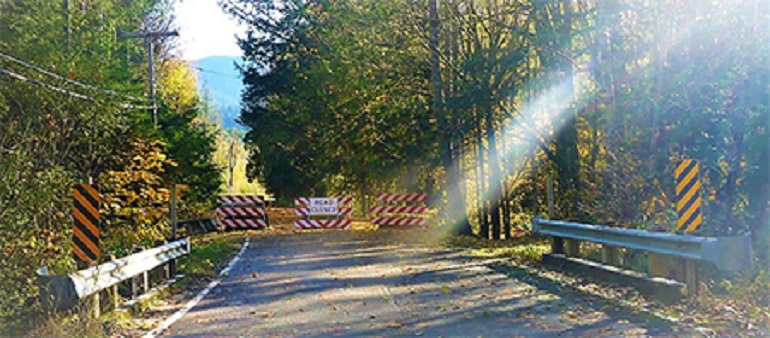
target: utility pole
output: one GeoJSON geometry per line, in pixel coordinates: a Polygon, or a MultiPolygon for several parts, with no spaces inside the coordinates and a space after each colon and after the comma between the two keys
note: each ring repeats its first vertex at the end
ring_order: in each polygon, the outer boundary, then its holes
{"type": "Polygon", "coordinates": [[[144,38],[147,51],[149,74],[149,90],[153,107],[153,123],[156,128],[157,126],[157,111],[156,96],[154,76],[153,43],[152,45],[153,38],[169,37],[174,36],[179,36],[178,32],[174,30],[175,31],[162,31],[140,32],[134,32],[128,33],[122,32],[118,35],[123,38],[144,38]]]}
{"type": "Polygon", "coordinates": [[[228,162],[229,176],[229,182],[230,194],[234,193],[234,169],[236,165],[235,150],[234,152],[235,143],[235,139],[233,138],[230,145],[229,150],[228,162]]]}

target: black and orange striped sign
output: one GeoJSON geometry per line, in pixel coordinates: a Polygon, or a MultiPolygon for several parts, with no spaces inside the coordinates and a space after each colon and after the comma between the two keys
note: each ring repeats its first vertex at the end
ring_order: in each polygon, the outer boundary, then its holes
{"type": "Polygon", "coordinates": [[[698,228],[703,223],[703,217],[701,208],[702,200],[699,192],[701,187],[699,176],[699,164],[696,160],[686,159],[681,162],[677,167],[675,171],[678,220],[677,223],[678,229],[686,232],[690,232],[698,228]]]}
{"type": "Polygon", "coordinates": [[[96,261],[100,253],[99,246],[99,238],[100,234],[99,225],[99,212],[100,196],[98,191],[91,184],[81,184],[76,187],[73,192],[74,205],[73,210],[74,222],[73,251],[76,259],[85,263],[96,261]]]}

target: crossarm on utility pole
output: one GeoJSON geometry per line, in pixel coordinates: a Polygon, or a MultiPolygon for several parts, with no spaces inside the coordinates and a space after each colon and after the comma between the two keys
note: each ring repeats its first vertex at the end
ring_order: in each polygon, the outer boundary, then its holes
{"type": "Polygon", "coordinates": [[[178,31],[152,31],[148,32],[120,32],[118,35],[123,38],[141,38],[145,39],[147,51],[149,78],[149,93],[152,101],[153,113],[153,123],[157,128],[157,111],[156,96],[154,76],[154,63],[152,38],[159,38],[164,37],[179,36],[178,31]]]}

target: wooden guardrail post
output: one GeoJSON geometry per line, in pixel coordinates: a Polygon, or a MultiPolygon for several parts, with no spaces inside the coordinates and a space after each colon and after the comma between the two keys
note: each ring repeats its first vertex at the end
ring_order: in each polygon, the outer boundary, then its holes
{"type": "MultiPolygon", "coordinates": [[[[140,294],[138,291],[139,287],[138,275],[130,278],[130,286],[131,298],[133,298],[140,294]]],[[[138,253],[144,250],[144,246],[136,246],[132,249],[131,253],[133,254],[138,253]]]]}
{"type": "MultiPolygon", "coordinates": [[[[537,233],[574,240],[575,244],[581,241],[603,244],[603,258],[604,263],[617,260],[617,247],[623,247],[632,250],[640,250],[647,253],[649,260],[649,274],[654,277],[663,277],[685,283],[690,297],[696,296],[699,291],[698,269],[700,262],[708,262],[721,271],[739,271],[751,268],[752,247],[751,234],[713,237],[691,236],[645,230],[615,228],[607,226],[575,223],[555,220],[546,220],[536,216],[533,220],[533,229],[537,233]]],[[[574,253],[575,248],[568,249],[574,253]]],[[[679,288],[686,286],[679,284],[679,288]]]]}
{"type": "Polygon", "coordinates": [[[698,280],[697,261],[689,259],[685,259],[684,263],[685,281],[687,286],[688,296],[691,298],[698,294],[698,280]]]}
{"type": "Polygon", "coordinates": [[[120,294],[117,289],[120,283],[129,283],[132,296],[138,295],[141,287],[145,292],[149,290],[155,277],[149,278],[161,271],[159,267],[171,260],[190,253],[190,246],[189,239],[184,239],[146,250],[142,246],[133,247],[131,255],[118,259],[103,257],[103,264],[89,267],[66,275],[52,275],[47,267],[41,267],[36,271],[40,293],[41,304],[45,309],[66,310],[76,307],[79,303],[84,305],[81,309],[81,315],[99,317],[101,313],[101,294],[108,294],[112,291],[113,302],[119,308],[120,294]],[[144,281],[142,287],[138,279],[143,277],[144,281]]]}
{"type": "MultiPolygon", "coordinates": [[[[109,288],[109,289],[112,296],[113,308],[116,309],[119,307],[120,299],[119,291],[118,288],[118,284],[116,284],[109,288]]],[[[115,255],[111,254],[105,254],[104,256],[106,261],[113,261],[116,259],[115,255]]]]}
{"type": "Polygon", "coordinates": [[[93,314],[94,318],[97,319],[100,317],[101,312],[101,308],[99,292],[95,292],[92,297],[93,301],[92,300],[93,314]]]}
{"type": "Polygon", "coordinates": [[[571,239],[565,239],[564,242],[565,243],[564,247],[564,251],[565,255],[572,257],[576,257],[579,256],[580,252],[580,241],[575,240],[571,239]]]}
{"type": "MultiPolygon", "coordinates": [[[[171,196],[170,215],[172,227],[171,241],[175,241],[177,238],[177,185],[172,183],[171,190],[171,196]]],[[[172,260],[168,262],[169,270],[170,275],[176,275],[176,260],[172,260]]]]}
{"type": "Polygon", "coordinates": [[[619,266],[621,264],[619,255],[619,251],[617,247],[606,245],[602,245],[602,263],[609,265],[615,266],[619,266]]]}
{"type": "Polygon", "coordinates": [[[145,271],[142,273],[143,281],[143,293],[147,293],[150,289],[149,271],[145,271]]]}
{"type": "MultiPolygon", "coordinates": [[[[91,297],[90,296],[87,302],[86,302],[88,306],[90,306],[92,310],[92,314],[94,319],[98,319],[99,318],[101,314],[100,307],[100,294],[99,292],[95,292],[91,297]]],[[[98,261],[94,260],[89,263],[89,267],[97,266],[97,262],[98,261]]]]}
{"type": "MultiPolygon", "coordinates": [[[[162,270],[163,278],[166,280],[170,279],[172,276],[170,266],[168,263],[162,265],[162,270]]],[[[166,241],[164,241],[164,245],[168,244],[168,242],[166,241]]]]}
{"type": "MultiPolygon", "coordinates": [[[[548,219],[554,219],[555,215],[554,197],[553,178],[549,175],[546,180],[548,212],[548,219]]],[[[551,248],[551,252],[555,254],[565,254],[564,239],[560,237],[552,237],[551,248]]]]}

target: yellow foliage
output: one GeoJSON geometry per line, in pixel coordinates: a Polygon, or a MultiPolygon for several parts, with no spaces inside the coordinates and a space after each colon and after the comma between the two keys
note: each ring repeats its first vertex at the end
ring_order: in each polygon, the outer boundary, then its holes
{"type": "Polygon", "coordinates": [[[167,236],[170,194],[162,177],[167,167],[177,164],[163,153],[164,142],[135,139],[131,141],[132,149],[123,158],[132,159],[123,164],[123,169],[119,171],[109,171],[100,177],[103,200],[103,229],[108,246],[127,248],[131,243],[139,243],[143,240],[162,239],[167,236]]]}
{"type": "Polygon", "coordinates": [[[158,81],[160,89],[160,93],[163,101],[167,103],[172,112],[180,113],[197,105],[199,100],[198,92],[197,79],[195,74],[188,63],[182,60],[166,60],[161,66],[161,76],[158,81]]]}
{"type": "Polygon", "coordinates": [[[225,169],[222,172],[224,185],[221,189],[225,192],[236,194],[251,194],[266,195],[267,191],[258,181],[248,181],[246,166],[248,161],[249,153],[238,134],[231,135],[226,133],[221,133],[217,138],[216,142],[217,148],[214,154],[214,160],[220,167],[225,169]],[[230,174],[232,173],[232,186],[230,186],[231,179],[230,174]],[[230,165],[234,164],[231,171],[230,165]]]}

